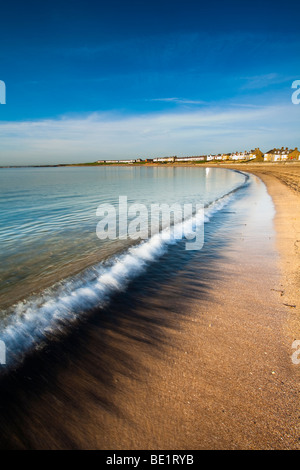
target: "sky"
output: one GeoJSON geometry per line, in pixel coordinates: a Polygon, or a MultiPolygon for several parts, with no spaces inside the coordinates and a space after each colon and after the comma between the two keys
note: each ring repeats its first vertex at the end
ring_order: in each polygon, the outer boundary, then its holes
{"type": "Polygon", "coordinates": [[[300,78],[300,2],[294,0],[282,2],[247,0],[243,1],[161,0],[59,1],[13,1],[1,3],[0,54],[0,79],[6,84],[6,104],[0,104],[0,165],[48,164],[86,162],[98,160],[173,155],[184,156],[236,151],[260,147],[264,152],[274,147],[300,147],[300,105],[292,104],[292,83],[300,78]]]}

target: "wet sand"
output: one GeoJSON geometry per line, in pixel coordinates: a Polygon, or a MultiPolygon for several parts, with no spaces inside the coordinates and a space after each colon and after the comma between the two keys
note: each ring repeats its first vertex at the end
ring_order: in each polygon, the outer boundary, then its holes
{"type": "Polygon", "coordinates": [[[267,187],[268,191],[272,198],[276,208],[275,226],[277,235],[276,240],[277,249],[280,254],[279,262],[279,266],[282,278],[281,282],[280,299],[286,307],[290,306],[287,311],[288,315],[287,331],[290,338],[296,339],[300,339],[300,162],[298,163],[255,164],[239,165],[233,165],[237,169],[247,171],[260,177],[267,187]]]}
{"type": "MultiPolygon", "coordinates": [[[[128,290],[126,297],[118,296],[101,316],[79,327],[75,334],[61,345],[51,345],[40,357],[28,361],[21,373],[9,378],[1,387],[1,448],[81,449],[299,449],[299,389],[300,367],[291,363],[292,341],[300,338],[299,321],[299,305],[296,290],[299,285],[299,261],[296,241],[299,237],[299,196],[275,176],[243,165],[243,170],[253,171],[264,180],[276,206],[276,235],[271,230],[266,238],[259,208],[254,199],[247,215],[240,217],[238,204],[234,209],[236,214],[224,214],[224,219],[207,240],[207,249],[186,258],[186,252],[169,273],[163,262],[152,275],[168,279],[159,286],[151,285],[144,289],[148,280],[146,276],[128,290]],[[261,232],[257,233],[257,221],[261,222],[261,232]]],[[[263,191],[263,185],[256,179],[257,191],[263,191]]]]}
{"type": "MultiPolygon", "coordinates": [[[[276,246],[280,256],[278,262],[281,279],[278,291],[279,297],[278,301],[283,305],[284,313],[286,319],[283,326],[283,337],[287,348],[288,346],[300,338],[300,162],[295,163],[257,164],[246,164],[247,171],[260,177],[267,187],[268,191],[271,196],[276,208],[275,226],[276,230],[276,246]]],[[[300,365],[294,365],[289,368],[295,387],[295,402],[298,415],[300,410],[300,365]]],[[[297,431],[299,436],[297,449],[300,445],[300,415],[298,419],[297,431]]],[[[236,165],[237,170],[242,166],[246,169],[244,165],[236,165]]],[[[291,352],[295,352],[294,348],[291,352]]]]}

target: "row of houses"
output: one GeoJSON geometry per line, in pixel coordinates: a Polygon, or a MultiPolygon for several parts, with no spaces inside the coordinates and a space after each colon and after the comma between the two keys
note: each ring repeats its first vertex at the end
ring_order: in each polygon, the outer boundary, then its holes
{"type": "Polygon", "coordinates": [[[218,161],[235,160],[252,160],[257,158],[263,156],[263,153],[257,148],[254,150],[241,152],[237,152],[225,154],[197,156],[181,157],[173,156],[175,157],[166,157],[154,158],[152,161],[155,163],[188,162],[218,161]]]}
{"type": "Polygon", "coordinates": [[[296,146],[295,150],[282,147],[281,149],[275,148],[264,154],[259,148],[249,151],[228,153],[226,154],[194,156],[184,157],[170,156],[166,157],[148,158],[144,160],[139,158],[137,159],[121,160],[99,160],[95,163],[102,164],[123,164],[146,163],[166,163],[195,162],[218,161],[250,161],[254,160],[258,161],[273,162],[293,160],[300,160],[300,152],[296,146]]]}
{"type": "Polygon", "coordinates": [[[199,161],[207,161],[207,156],[199,156],[181,157],[174,156],[172,157],[161,157],[155,158],[153,159],[153,163],[169,163],[180,162],[199,161]]]}
{"type": "Polygon", "coordinates": [[[140,163],[144,160],[140,159],[132,159],[128,160],[99,160],[95,163],[102,164],[127,164],[140,163]]]}
{"type": "Polygon", "coordinates": [[[172,156],[170,157],[159,157],[151,159],[152,158],[147,158],[144,160],[140,159],[120,160],[99,160],[95,163],[102,164],[131,164],[144,162],[147,163],[172,163],[177,162],[200,161],[207,161],[207,156],[202,156],[182,157],[172,156]]]}
{"type": "Polygon", "coordinates": [[[228,161],[249,161],[253,160],[269,162],[289,161],[295,161],[300,160],[300,152],[297,147],[294,149],[290,149],[282,147],[281,149],[275,148],[271,150],[264,154],[259,148],[255,148],[255,150],[215,155],[207,155],[207,161],[213,161],[217,160],[228,161]]]}
{"type": "Polygon", "coordinates": [[[297,147],[294,150],[282,147],[281,149],[275,148],[271,150],[264,154],[264,161],[269,162],[287,161],[292,160],[300,160],[300,153],[297,147]]]}
{"type": "Polygon", "coordinates": [[[244,152],[236,152],[223,154],[213,155],[208,155],[207,157],[207,161],[248,161],[260,158],[262,158],[263,154],[258,147],[253,150],[249,151],[245,150],[244,152]]]}

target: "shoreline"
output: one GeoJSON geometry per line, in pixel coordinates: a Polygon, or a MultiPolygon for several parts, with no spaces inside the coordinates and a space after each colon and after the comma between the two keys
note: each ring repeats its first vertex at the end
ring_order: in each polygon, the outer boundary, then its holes
{"type": "Polygon", "coordinates": [[[140,167],[180,167],[210,167],[214,168],[218,167],[231,168],[238,165],[241,168],[253,167],[270,168],[290,166],[299,167],[300,169],[300,160],[294,160],[292,161],[264,162],[247,161],[243,162],[235,161],[219,161],[209,162],[205,161],[201,162],[178,162],[150,163],[146,162],[142,163],[138,162],[133,164],[119,163],[96,164],[92,163],[65,164],[47,165],[36,165],[14,166],[0,166],[0,169],[9,169],[40,168],[44,169],[49,168],[89,167],[93,168],[110,167],[125,167],[129,168],[140,167]]]}
{"type": "MultiPolygon", "coordinates": [[[[276,246],[280,256],[279,263],[279,267],[281,274],[281,286],[279,290],[280,300],[286,309],[287,321],[285,333],[289,339],[290,343],[300,338],[300,165],[293,167],[287,167],[285,173],[272,164],[271,168],[267,165],[259,167],[252,166],[244,170],[259,177],[265,184],[275,206],[276,212],[274,221],[276,232],[276,246]]],[[[300,383],[300,366],[294,366],[297,373],[298,383],[300,383]]],[[[240,165],[236,165],[236,169],[241,170],[240,165]]]]}
{"type": "MultiPolygon", "coordinates": [[[[197,257],[178,271],[171,282],[167,282],[153,295],[144,296],[143,292],[132,289],[130,301],[125,305],[122,296],[109,307],[103,323],[92,321],[92,328],[82,325],[60,350],[56,344],[50,356],[54,364],[49,364],[47,355],[28,364],[20,377],[12,378],[13,391],[12,406],[2,411],[6,417],[1,424],[2,448],[139,450],[144,449],[299,449],[299,403],[298,394],[300,367],[291,363],[292,341],[300,338],[298,297],[295,290],[298,285],[299,259],[295,254],[299,220],[299,197],[274,175],[261,173],[255,168],[230,165],[229,169],[252,173],[258,191],[263,192],[262,179],[275,205],[276,251],[273,238],[265,240],[262,233],[258,235],[247,219],[228,215],[236,225],[234,240],[227,244],[222,238],[227,232],[220,230],[222,254],[217,246],[215,258],[207,258],[210,264],[201,263],[197,257]],[[284,304],[297,304],[295,309],[284,304]]],[[[251,207],[255,211],[256,204],[253,200],[251,207]]]]}
{"type": "MultiPolygon", "coordinates": [[[[284,289],[282,298],[292,305],[296,305],[295,310],[299,319],[299,324],[297,332],[300,339],[300,277],[298,273],[300,272],[300,251],[299,253],[300,242],[300,166],[294,168],[295,172],[291,171],[284,173],[281,171],[275,171],[276,167],[269,167],[265,166],[260,168],[252,166],[246,169],[242,169],[240,165],[236,165],[235,169],[239,171],[244,171],[257,176],[264,182],[276,208],[275,221],[277,248],[280,255],[280,267],[282,274],[282,282],[284,289]]],[[[293,171],[293,168],[288,169],[293,171]]]]}

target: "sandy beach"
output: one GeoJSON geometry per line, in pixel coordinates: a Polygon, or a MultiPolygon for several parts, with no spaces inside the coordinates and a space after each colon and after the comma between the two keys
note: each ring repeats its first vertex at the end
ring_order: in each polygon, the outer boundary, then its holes
{"type": "MultiPolygon", "coordinates": [[[[183,269],[173,274],[172,282],[165,282],[158,292],[145,296],[142,287],[129,293],[128,305],[117,298],[108,309],[100,324],[95,317],[92,327],[81,326],[74,337],[65,342],[63,353],[59,345],[55,345],[38,359],[30,360],[21,375],[10,378],[1,390],[1,398],[3,419],[1,423],[1,448],[71,449],[299,449],[299,390],[300,366],[292,363],[292,341],[300,339],[299,266],[300,221],[298,184],[300,179],[300,166],[291,166],[283,172],[278,165],[243,165],[234,167],[255,174],[265,183],[276,207],[275,232],[267,240],[256,232],[256,222],[261,216],[253,204],[253,224],[234,218],[220,228],[219,238],[222,242],[222,256],[217,242],[211,240],[210,253],[215,249],[215,255],[207,264],[204,252],[201,264],[196,256],[183,269]],[[235,239],[226,245],[226,230],[230,229],[235,219],[235,239]],[[51,368],[47,359],[49,353],[54,360],[51,368]]],[[[265,191],[263,184],[256,178],[257,191],[265,191]]]]}

